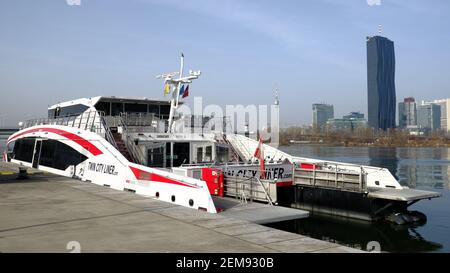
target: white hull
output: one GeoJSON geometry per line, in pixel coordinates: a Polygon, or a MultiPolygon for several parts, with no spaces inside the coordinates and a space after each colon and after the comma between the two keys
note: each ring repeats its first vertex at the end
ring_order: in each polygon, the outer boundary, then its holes
{"type": "MultiPolygon", "coordinates": [[[[118,190],[129,190],[141,195],[156,198],[160,200],[195,209],[201,209],[213,213],[217,212],[205,181],[175,174],[168,171],[147,167],[130,162],[112,145],[98,134],[72,127],[56,125],[38,125],[21,130],[10,136],[8,143],[26,138],[33,138],[37,141],[56,141],[68,146],[87,158],[78,164],[69,166],[63,170],[46,166],[40,162],[36,162],[40,157],[33,157],[28,161],[16,159],[11,159],[12,163],[20,164],[28,167],[32,167],[62,176],[78,178],[83,181],[88,181],[98,185],[105,186],[118,190]]],[[[32,155],[38,152],[36,145],[32,155]]]]}

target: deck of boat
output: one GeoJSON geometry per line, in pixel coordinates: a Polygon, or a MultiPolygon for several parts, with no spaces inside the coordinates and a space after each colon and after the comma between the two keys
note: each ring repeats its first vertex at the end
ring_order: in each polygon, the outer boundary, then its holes
{"type": "Polygon", "coordinates": [[[436,192],[420,190],[405,188],[401,189],[385,188],[369,188],[368,198],[386,199],[388,200],[409,202],[439,197],[442,195],[440,193],[436,192]]]}

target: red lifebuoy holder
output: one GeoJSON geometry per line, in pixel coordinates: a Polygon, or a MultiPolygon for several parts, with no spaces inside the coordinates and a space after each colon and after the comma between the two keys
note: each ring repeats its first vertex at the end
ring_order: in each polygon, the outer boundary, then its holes
{"type": "Polygon", "coordinates": [[[222,170],[213,168],[202,168],[202,180],[204,180],[207,184],[210,194],[212,195],[224,197],[224,176],[222,170]]]}

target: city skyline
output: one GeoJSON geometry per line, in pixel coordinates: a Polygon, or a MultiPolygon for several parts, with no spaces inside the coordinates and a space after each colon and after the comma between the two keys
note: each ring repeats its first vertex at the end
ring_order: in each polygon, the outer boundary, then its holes
{"type": "Polygon", "coordinates": [[[285,1],[275,4],[270,1],[229,1],[220,4],[195,0],[188,3],[172,0],[167,1],[145,0],[121,1],[83,1],[78,5],[69,6],[64,0],[22,1],[4,1],[0,5],[0,34],[3,38],[0,47],[0,93],[13,96],[4,96],[0,102],[0,120],[4,126],[16,126],[18,121],[45,115],[47,106],[62,101],[99,95],[148,97],[163,98],[161,83],[154,76],[177,68],[177,58],[181,52],[185,53],[188,69],[201,69],[204,75],[191,90],[191,97],[202,96],[206,104],[272,104],[274,89],[279,89],[281,124],[311,124],[310,104],[325,101],[335,106],[335,116],[341,116],[352,111],[360,111],[367,115],[365,36],[377,35],[378,25],[382,24],[382,35],[395,41],[397,58],[396,81],[397,97],[415,96],[428,100],[446,98],[450,88],[450,79],[444,76],[445,64],[450,62],[450,39],[438,30],[450,27],[450,21],[444,12],[450,8],[448,1],[433,1],[433,4],[420,1],[384,1],[379,5],[370,5],[364,0],[355,0],[342,2],[325,0],[311,2],[285,1]],[[23,110],[17,110],[18,97],[23,110]]]}

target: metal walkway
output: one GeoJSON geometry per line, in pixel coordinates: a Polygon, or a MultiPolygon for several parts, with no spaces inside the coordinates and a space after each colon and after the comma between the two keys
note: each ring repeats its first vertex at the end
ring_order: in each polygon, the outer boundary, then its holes
{"type": "Polygon", "coordinates": [[[218,214],[226,217],[248,221],[253,223],[262,224],[305,218],[309,216],[309,212],[303,210],[277,206],[273,206],[256,202],[246,203],[242,203],[238,200],[231,198],[213,197],[215,206],[224,210],[218,214]]]}

